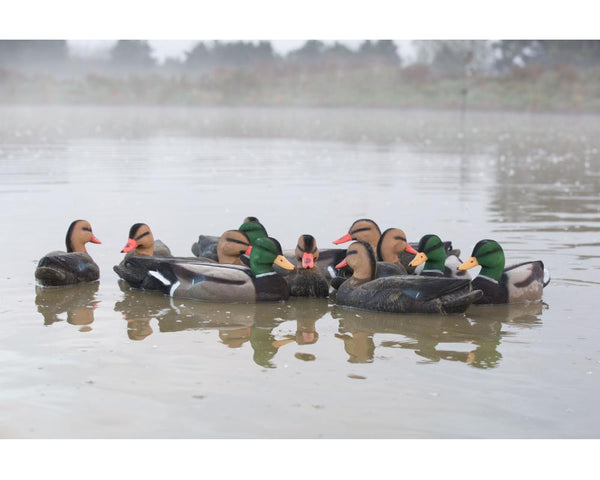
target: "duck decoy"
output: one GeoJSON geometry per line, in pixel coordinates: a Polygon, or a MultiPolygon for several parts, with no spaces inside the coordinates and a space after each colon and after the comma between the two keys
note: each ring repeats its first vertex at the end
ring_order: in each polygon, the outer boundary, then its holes
{"type": "Polygon", "coordinates": [[[403,270],[402,274],[409,274],[414,272],[414,267],[410,266],[411,261],[418,252],[407,242],[406,235],[403,230],[396,228],[389,228],[382,233],[377,244],[376,250],[378,262],[388,262],[394,264],[403,270]]]}
{"type": "Polygon", "coordinates": [[[470,280],[413,276],[413,275],[376,278],[377,263],[372,249],[367,242],[354,242],[348,249],[345,261],[353,270],[353,275],[340,286],[337,293],[336,301],[338,305],[368,310],[395,313],[436,313],[440,314],[463,313],[471,303],[481,297],[482,292],[478,290],[472,290],[470,280]]]}
{"type": "Polygon", "coordinates": [[[170,250],[161,240],[155,240],[152,232],[149,226],[144,223],[137,223],[131,226],[126,244],[121,251],[121,253],[126,253],[130,256],[135,255],[163,257],[173,257],[170,250]]]}
{"type": "Polygon", "coordinates": [[[259,301],[277,301],[289,298],[288,286],[285,280],[273,270],[273,263],[285,269],[292,270],[293,266],[282,254],[281,250],[270,238],[261,238],[256,240],[250,256],[250,268],[242,266],[202,262],[192,259],[164,258],[134,256],[125,260],[121,268],[116,273],[134,288],[160,291],[165,294],[175,297],[218,302],[230,302],[251,303],[259,301]]]}
{"type": "Polygon", "coordinates": [[[304,234],[299,237],[297,245],[295,249],[295,258],[297,265],[295,270],[285,277],[290,289],[290,295],[294,296],[324,298],[328,296],[329,292],[329,287],[327,282],[321,271],[316,264],[319,258],[319,251],[314,237],[309,234],[304,234]]]}
{"type": "Polygon", "coordinates": [[[75,220],[70,224],[66,236],[66,252],[60,251],[54,251],[49,253],[40,260],[35,271],[35,277],[41,285],[46,287],[63,286],[86,282],[96,281],[99,277],[99,268],[88,253],[85,246],[88,242],[100,244],[100,240],[93,234],[90,223],[85,220],[75,220]]]}
{"type": "Polygon", "coordinates": [[[337,245],[353,241],[359,241],[369,243],[373,250],[376,251],[378,242],[381,235],[381,231],[378,225],[372,219],[357,219],[350,227],[347,234],[332,242],[337,245]]]}
{"type": "Polygon", "coordinates": [[[439,236],[432,234],[427,234],[422,237],[417,248],[418,252],[409,265],[415,267],[425,264],[419,275],[428,276],[460,278],[471,278],[465,270],[458,270],[459,265],[463,262],[454,254],[448,255],[445,246],[439,236]]]}
{"type": "MultiPolygon", "coordinates": [[[[193,244],[191,248],[193,254],[198,257],[202,257],[211,259],[218,262],[218,255],[217,251],[219,236],[209,235],[199,235],[198,241],[193,244]]],[[[256,231],[257,238],[259,238],[260,234],[265,233],[261,236],[268,236],[265,229],[256,217],[252,216],[248,216],[244,220],[241,227],[238,230],[246,232],[246,229],[256,231]],[[257,223],[262,229],[262,233],[259,228],[252,228],[255,226],[246,227],[242,228],[242,226],[247,223],[257,223]]],[[[255,237],[252,233],[248,236],[255,237]]]]}
{"type": "Polygon", "coordinates": [[[539,260],[520,263],[505,268],[505,257],[503,249],[497,241],[488,239],[483,239],[476,244],[470,258],[459,266],[458,270],[467,270],[477,266],[481,266],[480,272],[472,282],[474,288],[482,290],[483,296],[474,303],[481,304],[522,303],[541,301],[543,289],[550,281],[550,274],[544,267],[543,262],[539,260]]]}

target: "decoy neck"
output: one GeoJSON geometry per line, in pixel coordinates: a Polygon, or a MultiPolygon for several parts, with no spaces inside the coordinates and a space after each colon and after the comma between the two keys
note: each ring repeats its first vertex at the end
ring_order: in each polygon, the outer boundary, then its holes
{"type": "Polygon", "coordinates": [[[373,250],[377,250],[377,244],[381,235],[380,227],[371,219],[359,219],[354,222],[349,229],[347,234],[334,241],[333,244],[342,244],[353,240],[356,241],[366,242],[370,244],[373,250]]]}
{"type": "Polygon", "coordinates": [[[376,277],[377,271],[377,264],[373,250],[367,242],[362,242],[358,241],[351,244],[348,248],[346,254],[346,258],[334,268],[342,268],[346,266],[350,267],[354,271],[350,280],[357,284],[364,283],[372,280],[376,277]]]}
{"type": "Polygon", "coordinates": [[[130,229],[127,242],[121,251],[121,253],[127,253],[135,250],[135,255],[148,256],[153,256],[154,252],[154,238],[150,227],[144,223],[137,223],[132,225],[130,229]]]}
{"type": "Polygon", "coordinates": [[[389,228],[382,233],[377,244],[377,259],[380,261],[384,261],[394,263],[399,263],[399,254],[404,251],[414,254],[418,254],[407,242],[406,235],[403,230],[395,228],[389,228]]]}
{"type": "Polygon", "coordinates": [[[79,219],[72,222],[69,227],[66,236],[66,248],[68,253],[75,252],[88,253],[84,245],[89,242],[97,244],[101,244],[101,241],[93,234],[91,225],[88,221],[79,219]]]}
{"type": "Polygon", "coordinates": [[[283,255],[280,245],[270,238],[264,237],[256,240],[253,246],[250,256],[250,268],[255,277],[274,274],[276,273],[273,268],[273,264],[276,264],[282,268],[288,270],[292,270],[295,268],[283,255]]]}
{"type": "Polygon", "coordinates": [[[446,251],[443,243],[439,236],[433,234],[429,234],[422,237],[417,248],[418,252],[415,258],[410,262],[409,266],[416,267],[424,263],[425,263],[423,271],[438,271],[443,274],[445,270],[446,251]]]}
{"type": "Polygon", "coordinates": [[[299,237],[295,252],[295,257],[299,266],[305,269],[315,268],[315,263],[319,257],[319,250],[318,250],[315,238],[309,234],[304,234],[299,237]]]}
{"type": "Polygon", "coordinates": [[[468,259],[457,268],[460,270],[466,270],[474,267],[480,265],[481,269],[479,276],[487,277],[499,282],[503,273],[505,265],[505,256],[502,248],[499,243],[494,240],[485,239],[478,242],[474,248],[470,258],[468,259]]]}

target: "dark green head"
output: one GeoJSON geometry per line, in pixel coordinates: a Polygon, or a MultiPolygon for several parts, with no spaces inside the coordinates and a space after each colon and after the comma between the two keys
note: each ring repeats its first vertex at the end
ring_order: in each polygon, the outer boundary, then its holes
{"type": "Polygon", "coordinates": [[[417,248],[418,252],[417,256],[413,259],[409,265],[415,267],[425,262],[424,271],[438,270],[439,271],[444,272],[446,255],[445,248],[443,243],[439,236],[432,234],[427,234],[422,237],[417,248]]]}
{"type": "Polygon", "coordinates": [[[279,242],[274,241],[274,239],[263,237],[256,240],[252,246],[252,250],[250,256],[250,267],[253,274],[256,275],[274,272],[273,265],[275,263],[284,269],[293,270],[294,266],[283,256],[279,242]]]}
{"type": "Polygon", "coordinates": [[[245,222],[240,226],[238,230],[244,232],[248,237],[250,241],[251,245],[254,245],[256,240],[260,238],[268,237],[266,230],[262,224],[258,222],[250,221],[249,222],[245,222]]]}
{"type": "Polygon", "coordinates": [[[499,281],[503,272],[505,264],[505,256],[502,248],[496,240],[485,239],[478,242],[474,248],[471,257],[466,261],[460,265],[459,270],[465,270],[480,265],[481,269],[479,275],[483,275],[493,279],[499,281]]]}

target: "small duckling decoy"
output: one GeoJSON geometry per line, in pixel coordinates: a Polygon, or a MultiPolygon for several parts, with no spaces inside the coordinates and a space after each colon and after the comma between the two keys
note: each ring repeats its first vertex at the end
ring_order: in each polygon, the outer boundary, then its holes
{"type": "Polygon", "coordinates": [[[154,239],[153,234],[149,226],[144,223],[137,223],[131,226],[126,244],[121,251],[121,253],[128,253],[130,257],[131,255],[143,256],[172,257],[171,251],[162,241],[154,239]]]}
{"type": "Polygon", "coordinates": [[[85,220],[74,220],[69,227],[66,236],[66,252],[58,251],[50,252],[39,261],[35,273],[35,277],[42,286],[52,287],[69,285],[98,280],[99,276],[99,268],[88,253],[84,245],[89,242],[99,244],[100,240],[93,234],[90,223],[85,220]]]}
{"type": "Polygon", "coordinates": [[[162,258],[139,256],[131,257],[125,260],[122,268],[117,273],[134,288],[160,291],[165,294],[175,297],[206,301],[252,303],[262,301],[277,301],[289,298],[288,286],[285,280],[273,270],[273,263],[287,270],[293,270],[293,265],[283,256],[280,248],[269,238],[261,238],[256,240],[250,256],[250,268],[234,265],[200,262],[192,259],[162,258]]]}
{"type": "Polygon", "coordinates": [[[376,250],[378,262],[388,262],[396,265],[402,270],[402,274],[406,274],[413,273],[415,269],[410,266],[411,261],[418,252],[407,242],[406,235],[403,230],[395,228],[389,228],[382,233],[378,242],[376,250]]]}
{"type": "Polygon", "coordinates": [[[444,244],[438,235],[428,234],[422,237],[417,248],[418,252],[409,265],[414,268],[420,265],[424,264],[424,269],[418,274],[425,276],[447,277],[454,278],[466,278],[471,279],[465,270],[458,270],[459,265],[463,262],[454,254],[449,254],[444,244]]]}
{"type": "Polygon", "coordinates": [[[297,245],[295,249],[295,257],[297,265],[296,269],[291,274],[284,276],[290,288],[290,295],[294,296],[324,298],[328,296],[329,292],[329,288],[326,280],[320,270],[316,265],[319,258],[319,251],[314,237],[308,234],[304,234],[299,237],[297,245]]]}
{"type": "Polygon", "coordinates": [[[473,287],[483,291],[483,297],[473,303],[480,304],[522,303],[541,301],[543,289],[550,281],[550,273],[545,269],[542,261],[528,261],[505,268],[505,256],[502,248],[498,242],[488,239],[483,239],[476,244],[470,258],[459,266],[458,270],[466,270],[480,265],[481,269],[476,278],[472,281],[473,287]]]}
{"type": "Polygon", "coordinates": [[[440,314],[463,313],[471,303],[481,297],[482,292],[478,290],[471,290],[470,280],[443,278],[412,276],[393,276],[381,278],[376,278],[377,265],[373,251],[369,244],[362,242],[354,242],[347,250],[346,262],[353,270],[353,275],[339,287],[336,299],[337,304],[367,310],[395,313],[436,313],[440,314]]]}

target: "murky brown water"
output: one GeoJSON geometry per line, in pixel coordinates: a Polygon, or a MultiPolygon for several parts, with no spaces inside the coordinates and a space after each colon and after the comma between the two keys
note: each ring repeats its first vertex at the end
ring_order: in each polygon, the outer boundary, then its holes
{"type": "Polygon", "coordinates": [[[0,117],[2,301],[0,308],[0,437],[327,438],[548,438],[599,437],[600,419],[596,406],[600,391],[600,328],[597,320],[600,261],[600,117],[472,113],[462,122],[459,114],[373,110],[331,110],[2,107],[0,117]],[[217,305],[170,299],[153,293],[122,290],[111,267],[119,262],[130,224],[146,221],[176,255],[188,256],[199,233],[217,234],[238,226],[246,215],[256,215],[287,249],[293,247],[300,233],[312,233],[323,248],[344,233],[355,218],[372,217],[382,227],[403,227],[412,242],[430,232],[452,241],[467,257],[477,240],[494,237],[504,246],[509,262],[541,258],[553,274],[542,305],[471,307],[464,316],[396,316],[343,310],[326,301],[299,299],[268,305],[217,305]],[[33,273],[38,259],[50,250],[62,249],[67,226],[75,218],[89,219],[103,244],[88,247],[101,269],[100,283],[50,291],[36,289],[33,273]]]}

